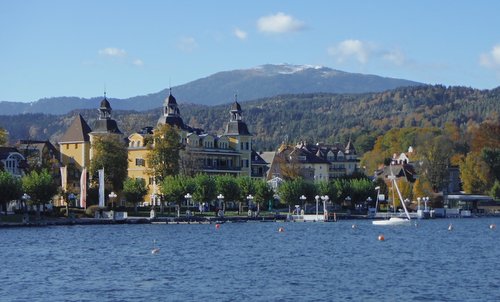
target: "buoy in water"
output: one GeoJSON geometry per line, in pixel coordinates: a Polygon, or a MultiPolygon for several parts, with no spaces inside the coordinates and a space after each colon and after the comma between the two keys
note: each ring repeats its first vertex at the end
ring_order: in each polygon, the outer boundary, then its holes
{"type": "Polygon", "coordinates": [[[383,236],[382,234],[378,236],[378,240],[380,241],[384,241],[385,239],[384,234],[383,236]]]}
{"type": "Polygon", "coordinates": [[[153,240],[153,247],[151,251],[152,254],[158,254],[160,252],[160,248],[158,247],[156,247],[156,240],[153,240]]]}
{"type": "Polygon", "coordinates": [[[284,232],[284,228],[283,227],[279,227],[278,230],[278,232],[284,232]]]}
{"type": "Polygon", "coordinates": [[[496,227],[496,225],[494,224],[490,224],[489,228],[491,229],[495,229],[496,227]]]}
{"type": "Polygon", "coordinates": [[[356,224],[353,224],[352,227],[352,229],[356,229],[357,228],[356,224]]]}
{"type": "Polygon", "coordinates": [[[448,227],[448,231],[454,230],[453,229],[453,225],[450,223],[448,227]]]}
{"type": "Polygon", "coordinates": [[[214,225],[216,226],[215,227],[216,229],[220,229],[220,224],[218,223],[214,225]]]}

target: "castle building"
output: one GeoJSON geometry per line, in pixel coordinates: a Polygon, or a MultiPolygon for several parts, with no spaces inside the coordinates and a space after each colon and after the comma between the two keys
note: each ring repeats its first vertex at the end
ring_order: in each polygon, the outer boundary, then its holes
{"type": "MultiPolygon", "coordinates": [[[[252,150],[252,135],[243,119],[242,109],[240,104],[235,99],[229,111],[229,120],[223,133],[219,135],[206,133],[203,129],[194,128],[184,123],[176,100],[171,91],[164,102],[161,115],[158,120],[157,125],[168,124],[177,128],[180,135],[180,142],[183,146],[181,153],[181,160],[192,160],[188,168],[192,170],[189,174],[204,173],[215,175],[220,174],[264,178],[267,170],[267,164],[258,153],[252,150]]],[[[111,116],[112,108],[105,95],[98,109],[99,115],[92,130],[81,115],[77,115],[59,142],[60,158],[61,166],[68,166],[68,187],[74,192],[78,192],[80,176],[84,168],[89,168],[93,155],[92,144],[101,136],[110,136],[120,140],[123,139],[123,134],[119,129],[117,123],[111,116]]],[[[128,177],[138,179],[144,179],[148,187],[148,195],[147,200],[154,200],[159,191],[154,179],[149,174],[147,161],[148,147],[153,135],[154,127],[144,127],[139,131],[131,134],[127,137],[128,143],[127,151],[128,155],[128,177]]]]}
{"type": "Polygon", "coordinates": [[[317,181],[328,181],[339,177],[351,175],[359,170],[359,160],[355,149],[350,140],[345,147],[339,143],[329,145],[320,143],[314,144],[309,144],[305,142],[301,142],[294,146],[284,144],[275,152],[267,152],[263,155],[265,159],[270,158],[270,166],[267,177],[268,181],[274,178],[288,178],[301,177],[306,180],[317,181]]]}
{"type": "Polygon", "coordinates": [[[117,139],[123,139],[123,134],[119,129],[115,120],[111,116],[112,109],[105,93],[98,109],[99,115],[96,121],[93,130],[79,113],[64,134],[59,142],[59,152],[61,165],[67,167],[67,190],[73,192],[79,192],[80,188],[80,180],[81,174],[84,168],[89,168],[93,153],[92,144],[98,137],[107,136],[115,137],[117,139]]]}
{"type": "MultiPolygon", "coordinates": [[[[181,169],[189,169],[186,174],[205,173],[214,175],[221,174],[240,176],[246,176],[264,179],[267,168],[267,164],[258,153],[252,150],[252,135],[243,119],[242,108],[235,98],[229,112],[229,120],[225,128],[224,133],[219,135],[207,133],[202,129],[192,127],[184,123],[176,100],[171,91],[164,102],[162,113],[158,120],[157,125],[168,124],[179,129],[180,138],[183,149],[181,153],[181,169]]],[[[149,175],[146,160],[148,139],[153,133],[153,127],[145,127],[141,131],[131,134],[128,138],[129,142],[128,151],[129,163],[128,172],[129,178],[143,178],[148,186],[148,194],[152,200],[159,191],[154,181],[149,175]]]]}

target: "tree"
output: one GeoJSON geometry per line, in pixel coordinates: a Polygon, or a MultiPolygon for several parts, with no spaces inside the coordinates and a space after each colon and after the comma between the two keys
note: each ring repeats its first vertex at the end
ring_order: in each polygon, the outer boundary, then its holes
{"type": "Polygon", "coordinates": [[[489,168],[487,164],[482,160],[479,153],[475,152],[470,152],[460,164],[460,177],[462,181],[464,191],[469,194],[482,194],[486,192],[491,185],[491,180],[489,168]]]}
{"type": "Polygon", "coordinates": [[[2,211],[3,205],[7,205],[8,202],[21,198],[22,194],[22,188],[21,183],[18,179],[13,176],[8,172],[4,171],[0,171],[0,212],[2,211]]]}
{"type": "Polygon", "coordinates": [[[146,184],[144,179],[140,178],[133,179],[128,177],[124,182],[123,187],[123,193],[126,200],[133,203],[137,212],[137,204],[145,199],[144,198],[148,191],[146,184]]]}
{"type": "Polygon", "coordinates": [[[4,130],[6,129],[0,127],[0,146],[2,146],[6,144],[8,140],[8,134],[7,130],[4,130]]]}
{"type": "Polygon", "coordinates": [[[33,171],[22,178],[22,188],[24,192],[30,196],[30,200],[37,206],[37,216],[40,215],[39,211],[40,209],[39,205],[44,205],[49,202],[52,198],[57,192],[57,187],[54,183],[51,174],[46,170],[40,171],[42,172],[33,171]]]}
{"type": "Polygon", "coordinates": [[[147,162],[149,173],[160,182],[164,177],[176,175],[179,173],[180,163],[180,155],[181,145],[179,131],[178,129],[168,124],[162,124],[155,129],[152,143],[148,145],[149,151],[147,157],[147,162]]]}
{"type": "Polygon", "coordinates": [[[254,199],[258,206],[258,211],[260,211],[260,206],[265,204],[266,201],[271,203],[274,197],[274,193],[273,189],[269,186],[265,180],[256,180],[255,183],[255,187],[256,189],[254,199]]]}
{"type": "Polygon", "coordinates": [[[193,200],[201,200],[199,196],[195,194],[197,188],[197,184],[196,180],[185,176],[178,175],[176,176],[166,176],[160,184],[160,191],[164,197],[167,202],[171,203],[175,203],[177,206],[177,215],[180,216],[180,207],[185,198],[184,196],[188,193],[193,193],[193,200]]]}
{"type": "Polygon", "coordinates": [[[224,196],[223,205],[224,203],[223,209],[225,209],[226,201],[236,201],[240,195],[240,189],[236,180],[233,176],[225,175],[219,175],[215,177],[216,192],[224,196]]]}
{"type": "Polygon", "coordinates": [[[112,190],[119,191],[123,188],[123,183],[127,176],[128,160],[127,148],[122,142],[114,137],[105,136],[101,137],[97,137],[93,143],[92,148],[93,155],[90,164],[89,172],[92,175],[94,179],[98,179],[98,170],[104,168],[105,177],[105,181],[112,186],[112,190]]]}
{"type": "Polygon", "coordinates": [[[496,148],[485,148],[481,150],[481,158],[488,166],[492,175],[495,179],[496,180],[500,180],[500,149],[496,148]]]}
{"type": "Polygon", "coordinates": [[[490,196],[496,199],[500,199],[500,181],[496,180],[490,191],[490,196]]]}
{"type": "Polygon", "coordinates": [[[239,189],[239,195],[237,199],[238,203],[239,202],[238,212],[239,214],[242,210],[242,204],[247,201],[247,196],[251,194],[256,194],[256,184],[254,180],[253,182],[252,178],[246,176],[244,177],[239,177],[236,179],[239,189]]]}
{"type": "Polygon", "coordinates": [[[304,180],[299,178],[297,179],[283,182],[283,183],[278,189],[278,194],[280,197],[281,202],[287,204],[289,207],[289,212],[291,212],[291,207],[299,202],[299,198],[301,195],[305,195],[304,186],[304,180]]]}
{"type": "Polygon", "coordinates": [[[209,202],[216,199],[217,194],[216,190],[216,186],[214,178],[208,175],[204,174],[199,174],[195,176],[194,181],[195,185],[195,189],[192,195],[194,199],[200,202],[209,202]]]}
{"type": "Polygon", "coordinates": [[[423,158],[422,175],[428,180],[432,187],[434,192],[437,192],[443,189],[447,186],[449,179],[449,174],[448,170],[450,158],[452,152],[451,143],[449,139],[443,136],[439,136],[432,139],[426,144],[422,145],[422,154],[423,158]]]}

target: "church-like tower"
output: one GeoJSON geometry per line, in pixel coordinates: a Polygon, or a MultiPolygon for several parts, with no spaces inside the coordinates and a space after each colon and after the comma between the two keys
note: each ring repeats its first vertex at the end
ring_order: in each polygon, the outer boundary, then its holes
{"type": "Polygon", "coordinates": [[[93,130],[89,133],[90,141],[90,160],[93,156],[93,149],[92,147],[93,143],[97,137],[112,137],[120,141],[123,137],[123,133],[119,129],[117,123],[111,116],[112,109],[110,104],[106,97],[106,93],[104,93],[104,97],[100,104],[100,107],[98,108],[99,116],[95,123],[93,130]]]}
{"type": "Polygon", "coordinates": [[[230,119],[227,125],[225,130],[224,135],[228,137],[231,148],[232,148],[240,153],[240,162],[241,174],[242,176],[246,175],[251,176],[251,166],[252,160],[251,156],[252,152],[252,135],[248,130],[247,124],[243,121],[242,109],[240,105],[237,100],[237,96],[235,96],[235,100],[231,107],[230,112],[230,119]]]}
{"type": "Polygon", "coordinates": [[[164,100],[163,115],[159,119],[157,124],[167,124],[178,127],[180,129],[185,129],[186,127],[180,115],[180,111],[176,100],[172,93],[171,88],[168,97],[164,100]]]}

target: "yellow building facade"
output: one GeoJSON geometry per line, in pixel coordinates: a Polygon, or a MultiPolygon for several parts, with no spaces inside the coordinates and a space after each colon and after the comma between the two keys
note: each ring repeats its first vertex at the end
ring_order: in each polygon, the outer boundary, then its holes
{"type": "MultiPolygon", "coordinates": [[[[181,153],[181,158],[190,158],[197,162],[192,164],[193,173],[222,174],[260,178],[264,178],[266,162],[252,149],[252,136],[242,118],[242,110],[240,104],[235,100],[230,109],[230,118],[222,135],[207,134],[204,130],[191,127],[183,123],[175,97],[170,93],[165,100],[161,115],[156,125],[168,124],[180,130],[180,142],[184,147],[181,153]]],[[[122,139],[123,135],[118,128],[116,121],[111,118],[111,107],[105,96],[99,107],[99,117],[92,130],[80,114],[76,117],[62,138],[59,144],[62,165],[75,168],[68,170],[68,177],[71,170],[72,179],[71,186],[73,192],[79,192],[79,178],[83,169],[89,167],[92,159],[92,143],[97,137],[105,135],[122,139]]],[[[153,202],[159,192],[159,188],[149,173],[147,160],[148,148],[148,140],[153,134],[153,127],[145,127],[139,131],[131,134],[127,137],[128,169],[128,178],[143,179],[148,187],[148,195],[143,199],[147,202],[153,202]]]]}

